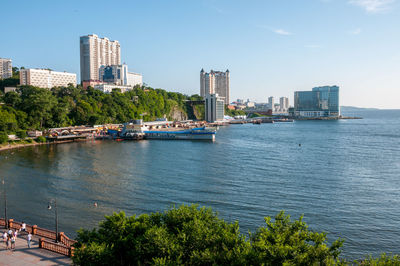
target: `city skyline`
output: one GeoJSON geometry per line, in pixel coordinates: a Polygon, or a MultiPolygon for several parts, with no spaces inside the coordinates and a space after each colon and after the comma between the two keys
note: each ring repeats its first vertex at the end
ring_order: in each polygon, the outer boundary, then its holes
{"type": "MultiPolygon", "coordinates": [[[[4,34],[8,36],[0,45],[0,57],[13,59],[13,66],[32,68],[50,68],[55,70],[77,73],[80,81],[79,37],[89,34],[95,34],[119,41],[123,49],[121,56],[134,72],[143,73],[146,85],[189,94],[199,93],[198,69],[229,69],[232,74],[230,99],[242,98],[265,103],[269,95],[286,95],[293,103],[293,91],[309,90],[315,86],[338,85],[341,89],[341,105],[384,108],[400,108],[398,100],[400,78],[397,73],[400,68],[400,53],[397,48],[400,38],[398,30],[399,1],[375,0],[313,0],[306,3],[293,3],[289,1],[270,3],[255,0],[250,6],[241,1],[208,1],[196,2],[173,1],[168,4],[158,0],[151,3],[133,2],[122,2],[123,6],[111,6],[104,12],[101,2],[94,6],[87,2],[57,2],[43,1],[39,3],[24,2],[20,11],[21,21],[14,19],[11,12],[5,13],[4,18],[20,30],[14,31],[6,27],[4,34]],[[118,13],[122,21],[96,20],[95,17],[102,17],[109,12],[118,13]],[[35,31],[22,26],[28,22],[35,31]]],[[[1,7],[12,10],[12,1],[5,1],[1,7]]]]}

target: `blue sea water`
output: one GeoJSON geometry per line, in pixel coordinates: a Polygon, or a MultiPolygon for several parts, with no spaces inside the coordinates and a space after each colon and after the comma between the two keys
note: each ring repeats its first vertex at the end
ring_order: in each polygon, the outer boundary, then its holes
{"type": "MultiPolygon", "coordinates": [[[[238,220],[242,233],[246,234],[263,225],[265,216],[273,216],[283,209],[295,219],[302,215],[312,230],[327,232],[329,242],[341,237],[345,240],[343,256],[352,259],[362,258],[366,253],[376,255],[382,252],[400,253],[400,110],[366,110],[347,113],[364,117],[360,120],[318,121],[298,121],[291,123],[233,125],[219,128],[215,142],[177,141],[161,141],[157,140],[132,142],[97,141],[32,147],[0,153],[0,178],[5,177],[8,200],[8,216],[27,223],[54,229],[54,212],[47,210],[47,204],[50,198],[58,198],[60,230],[74,237],[79,227],[90,228],[114,211],[124,211],[129,215],[166,210],[173,204],[194,203],[211,207],[223,218],[228,221],[238,220]]],[[[4,202],[0,200],[0,210],[4,210],[4,202]]]]}

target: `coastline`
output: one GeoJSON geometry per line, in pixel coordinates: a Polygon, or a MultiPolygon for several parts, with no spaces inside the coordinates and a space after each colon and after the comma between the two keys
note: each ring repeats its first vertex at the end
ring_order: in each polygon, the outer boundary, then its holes
{"type": "MultiPolygon", "coordinates": [[[[0,146],[0,152],[2,151],[15,149],[28,147],[30,146],[47,145],[60,144],[74,142],[74,140],[66,140],[62,141],[57,141],[40,143],[38,142],[34,143],[18,144],[9,144],[4,146],[0,146]]],[[[84,141],[86,141],[85,139],[84,141]]]]}

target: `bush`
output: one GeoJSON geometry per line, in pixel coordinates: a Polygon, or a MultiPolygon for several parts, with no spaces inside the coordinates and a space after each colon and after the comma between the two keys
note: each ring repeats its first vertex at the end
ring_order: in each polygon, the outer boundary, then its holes
{"type": "Polygon", "coordinates": [[[8,140],[8,135],[4,132],[0,132],[0,144],[6,143],[8,140]]]}
{"type": "Polygon", "coordinates": [[[21,139],[25,139],[27,136],[27,134],[25,130],[19,130],[19,132],[18,130],[16,134],[17,136],[17,137],[21,139]]]}
{"type": "Polygon", "coordinates": [[[43,143],[47,141],[47,140],[44,136],[40,136],[36,138],[35,141],[39,143],[43,143]]]}
{"type": "Polygon", "coordinates": [[[126,217],[123,212],[106,217],[105,221],[101,222],[98,229],[88,230],[79,230],[73,261],[76,265],[182,265],[324,265],[334,263],[339,255],[342,241],[337,239],[329,248],[326,242],[326,234],[310,232],[301,218],[293,222],[282,212],[275,217],[275,223],[270,217],[266,217],[266,226],[259,229],[249,240],[240,233],[238,223],[228,223],[221,219],[209,208],[200,208],[196,205],[188,206],[183,205],[178,208],[172,208],[162,213],[144,214],[138,217],[126,217]]]}
{"type": "Polygon", "coordinates": [[[28,143],[32,143],[34,141],[30,138],[28,138],[24,140],[28,143]]]}

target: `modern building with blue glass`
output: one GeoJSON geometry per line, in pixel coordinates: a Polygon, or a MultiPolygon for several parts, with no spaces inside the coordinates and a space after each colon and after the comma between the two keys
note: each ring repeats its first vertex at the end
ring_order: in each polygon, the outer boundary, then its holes
{"type": "Polygon", "coordinates": [[[313,91],[296,91],[294,94],[294,112],[295,116],[304,117],[340,117],[339,92],[339,86],[324,86],[322,87],[316,87],[311,90],[313,91]]]}

